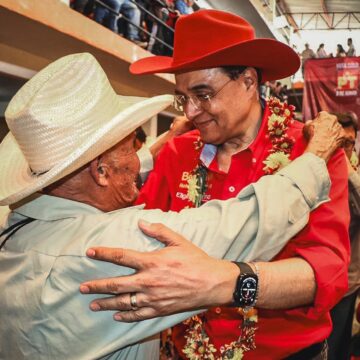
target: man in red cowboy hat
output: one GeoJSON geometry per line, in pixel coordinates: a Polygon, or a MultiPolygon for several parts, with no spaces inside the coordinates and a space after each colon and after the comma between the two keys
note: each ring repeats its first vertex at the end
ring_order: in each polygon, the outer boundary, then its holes
{"type": "MultiPolygon", "coordinates": [[[[304,152],[305,143],[302,137],[302,124],[293,120],[291,107],[276,100],[264,101],[260,99],[258,88],[261,81],[280,79],[291,75],[299,68],[300,61],[296,53],[286,45],[272,39],[256,39],[251,25],[239,16],[217,10],[204,10],[181,18],[176,25],[173,57],[154,56],[139,60],[130,66],[131,72],[137,74],[174,73],[176,78],[175,105],[194,123],[196,130],[174,139],[163,150],[159,156],[154,170],[144,187],[140,199],[149,208],[158,207],[164,210],[179,210],[185,207],[198,206],[211,199],[228,199],[248,184],[267,174],[273,173],[304,152]]],[[[331,331],[329,311],[342,297],[347,287],[347,269],[349,254],[346,163],[343,152],[338,151],[327,164],[332,178],[331,202],[323,205],[312,214],[308,226],[302,231],[269,263],[239,264],[240,273],[234,295],[234,303],[237,307],[213,308],[202,317],[193,318],[174,329],[173,338],[180,357],[192,359],[239,359],[244,355],[246,359],[312,359],[326,352],[325,340],[331,331]],[[257,311],[250,310],[256,303],[257,311]]],[[[200,287],[195,279],[211,277],[211,269],[204,270],[204,264],[197,263],[187,264],[184,253],[177,259],[160,258],[155,252],[150,270],[157,280],[150,286],[145,286],[146,269],[142,268],[135,283],[129,278],[117,279],[117,288],[123,292],[136,291],[142,294],[142,306],[154,309],[150,316],[166,314],[166,306],[173,312],[189,308],[189,301],[194,308],[204,306],[204,296],[211,289],[200,287]]],[[[126,321],[140,320],[149,317],[150,311],[138,310],[119,314],[119,319],[126,321]]],[[[124,304],[118,304],[112,298],[96,302],[102,309],[123,308],[124,304]]],[[[122,258],[115,259],[111,251],[100,251],[98,257],[122,264],[122,258]]],[[[100,292],[110,291],[109,282],[94,283],[90,286],[100,292]]],[[[122,250],[126,262],[135,255],[122,250]]]]}

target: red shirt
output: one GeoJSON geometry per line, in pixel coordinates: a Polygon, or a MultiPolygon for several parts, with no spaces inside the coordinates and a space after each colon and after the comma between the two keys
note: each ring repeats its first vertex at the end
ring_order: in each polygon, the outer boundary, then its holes
{"type": "MultiPolygon", "coordinates": [[[[349,219],[347,185],[347,169],[343,151],[338,151],[328,163],[328,167],[332,183],[330,194],[331,201],[321,206],[311,213],[309,223],[300,233],[287,244],[275,260],[299,256],[305,259],[314,269],[317,285],[317,293],[313,306],[280,311],[258,309],[258,329],[255,336],[256,350],[245,352],[244,359],[280,359],[327,338],[332,329],[329,311],[343,296],[347,288],[347,270],[349,259],[349,246],[348,229],[349,219]]],[[[154,168],[141,192],[138,203],[145,203],[148,208],[158,208],[178,211],[187,206],[191,207],[192,203],[187,199],[187,176],[197,166],[200,157],[210,149],[204,148],[197,149],[199,134],[197,130],[171,140],[164,148],[158,158],[154,168]]],[[[208,167],[209,185],[205,200],[216,199],[227,199],[234,196],[244,187],[264,175],[263,162],[272,146],[267,134],[267,121],[270,111],[266,108],[260,130],[254,142],[246,149],[232,156],[231,166],[228,173],[219,172],[215,155],[208,167]]],[[[206,314],[207,320],[205,327],[211,343],[218,349],[225,344],[229,344],[237,339],[240,333],[239,327],[241,318],[235,309],[225,308],[210,309],[206,314]]],[[[303,123],[292,121],[286,134],[296,139],[290,158],[294,159],[302,154],[306,145],[302,135],[303,123]]],[[[174,329],[174,340],[179,353],[185,344],[181,324],[174,329]]]]}

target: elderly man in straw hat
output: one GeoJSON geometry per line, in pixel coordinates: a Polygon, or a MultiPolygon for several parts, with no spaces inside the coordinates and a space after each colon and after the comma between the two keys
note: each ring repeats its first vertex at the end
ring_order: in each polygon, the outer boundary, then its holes
{"type": "MultiPolygon", "coordinates": [[[[255,38],[253,27],[244,19],[233,14],[214,10],[205,10],[180,18],[176,26],[173,57],[154,56],[138,60],[129,68],[134,74],[175,73],[175,104],[198,129],[171,141],[160,154],[154,170],[144,187],[139,199],[149,207],[165,210],[179,210],[186,207],[195,207],[211,199],[228,199],[245,187],[265,175],[273,173],[303,153],[305,145],[302,135],[302,124],[293,120],[292,107],[273,99],[264,102],[259,96],[259,84],[263,81],[280,79],[294,74],[300,64],[299,56],[288,46],[275,40],[255,38]]],[[[331,331],[329,311],[342,297],[347,287],[347,269],[349,254],[346,164],[343,152],[339,150],[328,163],[332,181],[331,202],[323,205],[311,215],[309,224],[269,263],[241,263],[237,289],[234,293],[234,302],[239,308],[214,308],[201,317],[194,318],[175,328],[173,338],[180,357],[193,359],[200,346],[204,358],[228,359],[233,357],[239,358],[245,353],[245,359],[311,359],[322,354],[326,347],[324,341],[331,331]],[[253,307],[256,303],[258,310],[257,316],[250,316],[241,309],[253,307]],[[248,283],[248,276],[252,279],[251,288],[253,297],[240,290],[248,283]]],[[[109,284],[120,292],[133,291],[138,293],[139,310],[118,314],[118,320],[134,321],[166,313],[166,303],[172,311],[204,306],[212,269],[200,263],[189,263],[183,253],[181,260],[158,259],[156,251],[153,257],[136,255],[136,260],[141,271],[134,279],[127,277],[114,280],[88,283],[87,290],[91,292],[109,292],[109,284]],[[157,280],[151,288],[143,285],[150,275],[157,280]],[[166,277],[160,275],[166,269],[166,277]]],[[[116,297],[95,302],[92,306],[105,309],[123,309],[116,297]]],[[[116,251],[97,251],[97,258],[122,263],[121,258],[114,258],[116,251]]],[[[123,251],[125,261],[130,261],[133,255],[123,251]]]]}
{"type": "MultiPolygon", "coordinates": [[[[93,313],[87,309],[88,298],[79,293],[79,283],[95,277],[131,274],[133,270],[108,263],[91,260],[85,256],[86,248],[92,246],[127,246],[135,250],[158,250],[162,245],[139,231],[137,224],[140,218],[150,222],[163,222],[201,246],[211,255],[239,260],[257,257],[268,259],[263,253],[275,254],[287,240],[306,224],[310,210],[327,201],[330,184],[324,161],[309,153],[281,172],[247,188],[235,199],[225,202],[211,202],[200,209],[191,209],[178,213],[164,213],[158,210],[145,211],[140,207],[125,208],[132,204],[137,195],[135,181],[140,165],[136,155],[133,131],[151,116],[168,106],[173,96],[164,95],[148,99],[117,96],[111,87],[101,67],[90,54],[75,54],[59,59],[42,70],[23,86],[11,101],[6,111],[6,118],[10,131],[0,146],[0,205],[11,204],[12,211],[1,234],[0,269],[0,285],[2,292],[0,299],[0,359],[96,359],[100,358],[133,359],[157,359],[159,347],[155,334],[195,313],[185,313],[146,321],[136,324],[117,324],[108,313],[93,313]],[[277,205],[272,201],[275,194],[278,199],[277,205]],[[273,218],[276,211],[282,216],[273,218]]],[[[199,262],[206,258],[214,273],[227,273],[229,278],[227,287],[221,275],[221,289],[210,303],[229,303],[236,278],[236,266],[229,261],[213,259],[180,236],[165,228],[161,240],[190,250],[199,262]]],[[[335,127],[330,129],[325,125],[322,135],[315,134],[309,145],[308,151],[318,153],[317,141],[329,149],[320,156],[327,159],[339,143],[340,129],[335,127]]],[[[137,299],[135,294],[126,294],[127,310],[136,309],[137,299]]],[[[152,227],[142,222],[144,232],[151,233],[152,227]]]]}

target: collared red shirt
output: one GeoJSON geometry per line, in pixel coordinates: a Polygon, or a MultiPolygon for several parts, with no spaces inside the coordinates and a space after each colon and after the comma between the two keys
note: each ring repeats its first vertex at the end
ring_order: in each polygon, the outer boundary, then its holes
{"type": "MultiPolygon", "coordinates": [[[[257,349],[246,353],[246,359],[270,359],[281,359],[306,347],[327,338],[331,330],[331,323],[329,311],[343,296],[347,288],[347,268],[349,261],[349,247],[348,226],[349,222],[347,172],[344,152],[340,149],[329,161],[328,168],[332,182],[331,193],[331,202],[322,206],[311,214],[308,226],[288,243],[275,259],[284,259],[298,256],[304,258],[314,269],[317,286],[315,303],[311,306],[281,311],[259,310],[259,320],[255,338],[257,349]]],[[[174,139],[166,145],[158,157],[154,170],[150,175],[142,190],[139,201],[144,203],[150,208],[172,209],[178,211],[183,208],[193,206],[187,195],[188,177],[200,162],[200,157],[211,158],[208,152],[211,147],[203,147],[199,142],[199,131],[194,131],[174,139]]],[[[272,146],[266,130],[269,110],[266,106],[258,135],[248,148],[233,155],[228,173],[220,172],[215,155],[207,164],[208,172],[209,184],[204,200],[219,199],[228,199],[250,183],[256,181],[264,175],[263,162],[272,146]]],[[[216,309],[207,313],[206,329],[212,343],[219,349],[223,345],[236,341],[240,333],[239,329],[241,318],[236,312],[230,309],[216,309]]],[[[289,126],[288,135],[294,137],[296,142],[289,158],[294,159],[303,154],[306,144],[302,136],[302,123],[294,121],[289,126]]],[[[183,335],[180,329],[176,334],[177,349],[181,351],[185,343],[183,335]]]]}
{"type": "Polygon", "coordinates": [[[285,241],[306,224],[309,211],[328,200],[329,180],[322,160],[309,154],[279,174],[248,187],[236,198],[224,202],[214,201],[198,209],[189,209],[178,213],[172,212],[164,213],[159,210],[143,211],[140,206],[104,213],[93,207],[75,201],[44,195],[37,195],[12,211],[5,226],[10,226],[27,218],[36,219],[12,235],[0,252],[0,353],[0,359],[32,360],[53,359],[71,359],[78,360],[100,359],[157,360],[159,353],[159,343],[154,334],[185,319],[194,313],[183,313],[131,324],[115,322],[110,312],[91,312],[88,307],[91,301],[100,295],[82,295],[79,291],[80,283],[89,280],[131,274],[134,270],[85,257],[86,249],[93,246],[124,247],[140,251],[158,250],[162,245],[153,239],[146,237],[137,227],[138,220],[143,219],[152,222],[162,222],[189,239],[213,256],[242,260],[257,257],[264,258],[279,251],[285,241]],[[272,220],[275,208],[272,196],[281,195],[280,182],[288,194],[277,207],[283,217],[272,220]],[[303,169],[308,175],[304,180],[298,170],[303,169]],[[268,202],[273,211],[266,211],[268,202]],[[268,220],[259,224],[259,218],[268,220]],[[232,223],[231,227],[225,226],[228,222],[232,223]]]}

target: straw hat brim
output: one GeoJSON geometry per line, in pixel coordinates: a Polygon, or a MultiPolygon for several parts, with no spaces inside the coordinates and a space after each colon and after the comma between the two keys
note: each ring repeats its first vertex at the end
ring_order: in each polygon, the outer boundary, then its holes
{"type": "Polygon", "coordinates": [[[105,151],[109,149],[130,134],[149,119],[167,107],[172,103],[173,99],[172,95],[162,95],[147,99],[142,98],[119,96],[119,101],[130,103],[127,107],[94,132],[84,143],[79,144],[75,151],[54,166],[48,171],[39,175],[32,174],[28,163],[20,149],[15,139],[11,133],[7,134],[0,146],[0,205],[8,205],[17,202],[55,182],[60,179],[73,172],[94,159],[105,151]]]}
{"type": "Polygon", "coordinates": [[[200,57],[196,58],[189,54],[187,60],[177,64],[172,57],[162,56],[152,56],[140,59],[130,65],[130,72],[134,74],[173,73],[192,71],[195,70],[225,66],[236,65],[255,67],[262,70],[262,81],[278,80],[289,76],[295,73],[300,67],[300,59],[296,52],[286,45],[278,41],[271,39],[259,38],[241,42],[230,46],[217,49],[200,57]]]}

